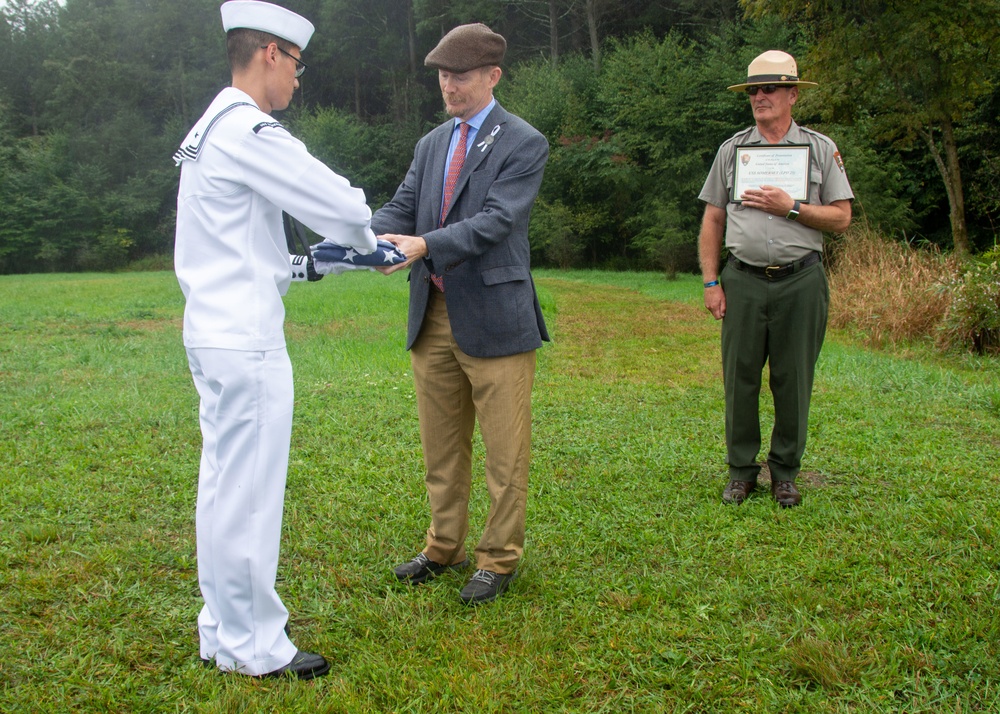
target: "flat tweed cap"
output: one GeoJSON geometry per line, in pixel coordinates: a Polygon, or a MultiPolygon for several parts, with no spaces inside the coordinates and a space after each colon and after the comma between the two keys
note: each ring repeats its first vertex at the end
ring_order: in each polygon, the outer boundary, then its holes
{"type": "Polygon", "coordinates": [[[457,73],[462,73],[482,67],[500,65],[505,55],[506,43],[505,39],[482,23],[476,23],[458,26],[446,34],[425,58],[425,66],[457,73]]]}

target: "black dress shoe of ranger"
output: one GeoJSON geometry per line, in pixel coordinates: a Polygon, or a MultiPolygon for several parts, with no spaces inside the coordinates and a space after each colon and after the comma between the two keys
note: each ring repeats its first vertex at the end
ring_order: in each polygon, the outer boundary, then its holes
{"type": "Polygon", "coordinates": [[[329,663],[320,655],[301,651],[297,651],[291,662],[285,666],[264,674],[260,677],[268,678],[293,675],[302,680],[307,680],[327,674],[330,669],[329,663]]]}
{"type": "Polygon", "coordinates": [[[422,583],[435,577],[446,570],[459,570],[468,567],[469,563],[468,558],[457,564],[446,565],[440,564],[430,560],[422,551],[410,561],[393,567],[393,572],[400,581],[415,585],[422,583]]]}

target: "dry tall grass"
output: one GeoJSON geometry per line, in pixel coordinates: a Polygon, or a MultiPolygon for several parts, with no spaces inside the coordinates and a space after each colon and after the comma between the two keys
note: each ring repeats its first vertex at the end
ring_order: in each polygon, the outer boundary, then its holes
{"type": "Polygon", "coordinates": [[[941,254],[938,250],[920,249],[886,238],[864,225],[855,225],[846,234],[828,244],[829,278],[831,293],[830,323],[832,327],[857,329],[869,344],[877,346],[890,346],[934,337],[952,299],[950,291],[942,288],[959,271],[960,261],[953,256],[941,254]]]}

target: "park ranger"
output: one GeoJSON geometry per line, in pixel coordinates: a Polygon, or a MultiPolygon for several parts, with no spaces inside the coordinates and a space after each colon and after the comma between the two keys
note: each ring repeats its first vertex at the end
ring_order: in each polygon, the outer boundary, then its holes
{"type": "Polygon", "coordinates": [[[801,87],[817,85],[801,80],[793,56],[773,49],[758,56],[749,64],[747,81],[728,88],[747,92],[756,125],[736,134],[721,145],[699,198],[706,203],[700,235],[700,252],[706,308],[722,323],[722,354],[726,412],[725,425],[729,478],[722,501],[739,505],[753,492],[761,466],[756,462],[761,443],[758,400],[765,363],[770,365],[770,385],[774,400],[774,426],[767,460],[773,497],[782,507],[798,506],[802,498],[795,484],[805,447],[808,415],[814,371],[826,330],[829,293],[822,260],[823,231],[843,232],[850,225],[853,196],[838,149],[830,138],[794,123],[791,113],[801,87]],[[726,268],[719,272],[723,235],[729,253],[726,268]]]}
{"type": "Polygon", "coordinates": [[[219,669],[254,676],[294,675],[306,679],[325,674],[330,667],[322,656],[298,650],[287,635],[287,611],[275,589],[293,406],[292,372],[283,334],[283,297],[293,276],[281,220],[283,210],[327,240],[369,254],[377,246],[364,194],[310,155],[269,113],[287,107],[306,67],[300,58],[315,29],[308,20],[279,6],[252,0],[233,0],[220,6],[233,85],[221,91],[189,133],[175,157],[181,169],[177,208],[175,271],[186,301],[182,333],[190,367],[200,399],[200,421],[203,439],[196,516],[198,571],[204,605],[198,619],[201,659],[215,662],[219,669]]]}

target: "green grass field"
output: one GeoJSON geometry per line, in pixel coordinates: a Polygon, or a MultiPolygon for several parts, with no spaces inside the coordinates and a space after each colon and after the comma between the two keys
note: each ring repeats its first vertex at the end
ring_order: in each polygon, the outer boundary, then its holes
{"type": "MultiPolygon", "coordinates": [[[[535,393],[533,466],[525,560],[510,595],[492,605],[467,610],[456,597],[464,578],[454,573],[415,590],[396,584],[389,567],[421,549],[427,517],[412,380],[404,344],[406,277],[350,274],[292,287],[286,300],[289,349],[295,369],[296,411],[286,503],[279,591],[290,610],[295,644],[331,659],[332,675],[312,682],[258,680],[217,673],[198,662],[194,506],[200,444],[196,399],[180,338],[182,298],[172,273],[7,276],[0,287],[0,712],[1000,712],[999,452],[1000,442],[1000,362],[934,355],[917,347],[904,356],[867,351],[844,335],[830,334],[818,370],[800,509],[782,510],[763,492],[737,509],[720,503],[725,477],[719,327],[701,306],[701,283],[692,275],[670,283],[658,275],[539,272],[535,277],[555,342],[540,351],[535,393]]],[[[486,509],[485,489],[477,473],[469,548],[475,543],[486,509]]]]}

